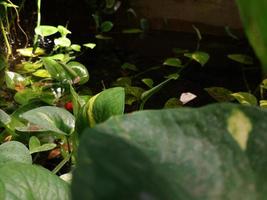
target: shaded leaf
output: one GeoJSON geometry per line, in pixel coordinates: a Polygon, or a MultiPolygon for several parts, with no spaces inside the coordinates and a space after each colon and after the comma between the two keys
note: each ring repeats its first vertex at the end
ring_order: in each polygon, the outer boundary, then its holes
{"type": "Polygon", "coordinates": [[[180,67],[178,68],[182,67],[182,63],[180,59],[176,58],[168,58],[168,59],[164,61],[163,65],[165,65],[175,67],[180,67]]]}
{"type": "MultiPolygon", "coordinates": [[[[15,141],[9,141],[11,142],[6,142],[0,145],[0,168],[10,163],[22,163],[31,164],[32,162],[32,158],[29,151],[25,145],[19,142],[15,141]]],[[[0,178],[1,180],[1,176],[0,178]]]]}
{"type": "Polygon", "coordinates": [[[253,63],[253,58],[247,55],[241,54],[230,54],[229,53],[228,58],[234,61],[238,62],[242,64],[248,65],[252,65],[253,63]]]}
{"type": "Polygon", "coordinates": [[[231,95],[233,92],[225,88],[221,87],[212,87],[208,88],[203,89],[208,92],[209,95],[217,101],[220,102],[226,102],[233,101],[235,98],[231,95]]]}
{"type": "Polygon", "coordinates": [[[25,200],[40,200],[38,199],[47,200],[70,200],[69,193],[69,185],[57,176],[53,174],[48,170],[41,167],[27,164],[17,163],[15,164],[9,164],[4,166],[0,168],[0,181],[4,184],[5,192],[5,198],[2,200],[18,200],[16,199],[25,200]]]}

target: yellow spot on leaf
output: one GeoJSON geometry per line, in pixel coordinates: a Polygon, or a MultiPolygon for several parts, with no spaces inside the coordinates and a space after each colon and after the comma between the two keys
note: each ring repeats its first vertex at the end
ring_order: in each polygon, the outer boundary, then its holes
{"type": "Polygon", "coordinates": [[[247,146],[247,142],[249,137],[249,135],[252,130],[252,124],[250,120],[244,113],[239,110],[234,110],[229,118],[228,117],[227,124],[227,129],[240,146],[242,150],[245,150],[247,146]]]}

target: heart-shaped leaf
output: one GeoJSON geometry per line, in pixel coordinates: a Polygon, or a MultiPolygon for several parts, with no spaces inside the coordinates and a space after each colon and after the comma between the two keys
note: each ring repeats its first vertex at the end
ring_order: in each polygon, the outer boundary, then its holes
{"type": "Polygon", "coordinates": [[[18,87],[23,87],[27,85],[28,81],[21,75],[17,73],[9,71],[6,71],[5,74],[5,78],[6,84],[9,89],[13,89],[14,90],[18,87]]]}
{"type": "Polygon", "coordinates": [[[57,145],[53,143],[48,143],[41,145],[40,141],[39,140],[36,136],[32,136],[29,141],[29,149],[31,154],[39,152],[48,151],[54,149],[57,145]]]}
{"type": "Polygon", "coordinates": [[[35,28],[35,34],[40,35],[42,37],[46,37],[54,34],[58,32],[58,28],[53,26],[46,25],[42,25],[35,28]]]}
{"type": "Polygon", "coordinates": [[[266,166],[267,145],[266,128],[267,112],[253,107],[230,104],[216,104],[197,109],[182,108],[157,111],[149,111],[132,113],[128,115],[115,117],[84,132],[80,141],[77,166],[74,172],[72,188],[73,200],[94,199],[118,199],[122,197],[126,199],[142,199],[143,195],[150,199],[162,199],[223,200],[227,199],[231,200],[242,199],[249,200],[258,198],[256,186],[259,186],[261,191],[267,191],[266,166]],[[257,174],[257,180],[254,179],[257,174]],[[252,167],[257,170],[253,171],[252,167]],[[248,153],[244,150],[244,146],[248,153]]]}
{"type": "Polygon", "coordinates": [[[41,167],[27,164],[18,163],[10,164],[0,167],[0,192],[1,190],[1,184],[4,191],[4,198],[1,198],[1,200],[36,200],[70,200],[69,193],[69,186],[66,182],[62,180],[57,176],[53,174],[48,170],[41,167]]]}
{"type": "Polygon", "coordinates": [[[42,60],[46,69],[49,73],[53,79],[60,81],[70,81],[71,79],[70,75],[66,71],[61,64],[54,60],[54,59],[46,57],[47,58],[42,58],[42,60]]]}
{"type": "MultiPolygon", "coordinates": [[[[52,132],[65,135],[70,134],[74,131],[75,120],[73,115],[64,109],[52,106],[43,106],[26,112],[20,115],[21,118],[36,126],[37,130],[30,130],[33,131],[52,131],[52,132]]],[[[19,128],[18,126],[18,130],[22,130],[19,128]]]]}
{"type": "Polygon", "coordinates": [[[168,58],[168,59],[164,61],[163,65],[171,66],[174,67],[178,67],[178,68],[182,67],[182,63],[180,59],[178,58],[168,58]]]}
{"type": "Polygon", "coordinates": [[[89,78],[89,74],[87,69],[84,65],[80,63],[75,61],[70,61],[72,62],[67,63],[67,66],[74,71],[77,75],[77,77],[75,77],[75,78],[77,82],[77,83],[81,85],[86,83],[87,81],[88,83],[89,78]]]}
{"type": "Polygon", "coordinates": [[[31,164],[32,162],[32,158],[30,152],[25,145],[19,142],[15,141],[9,141],[11,142],[7,142],[0,145],[0,168],[5,165],[9,164],[10,163],[22,163],[31,164]]]}
{"type": "Polygon", "coordinates": [[[101,31],[103,32],[107,32],[111,31],[112,27],[113,29],[114,24],[110,21],[106,21],[102,23],[100,29],[101,27],[101,31]]]}
{"type": "Polygon", "coordinates": [[[255,96],[249,93],[245,92],[237,92],[239,93],[234,93],[230,95],[232,96],[240,103],[246,105],[256,105],[258,104],[257,99],[255,96]]]}
{"type": "Polygon", "coordinates": [[[197,51],[193,53],[185,53],[184,56],[194,60],[199,63],[202,65],[200,66],[203,66],[209,61],[210,57],[208,53],[199,51],[197,51]]]}
{"type": "Polygon", "coordinates": [[[115,115],[120,115],[124,113],[125,93],[123,88],[119,87],[114,87],[116,88],[112,88],[105,90],[91,98],[90,99],[88,105],[88,110],[87,112],[90,126],[92,127],[96,124],[102,122],[115,115]]]}

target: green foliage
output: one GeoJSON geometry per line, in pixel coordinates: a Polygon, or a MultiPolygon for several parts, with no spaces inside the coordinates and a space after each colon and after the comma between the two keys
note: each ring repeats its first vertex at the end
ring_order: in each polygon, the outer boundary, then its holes
{"type": "Polygon", "coordinates": [[[116,199],[120,196],[126,199],[141,199],[140,195],[145,194],[152,199],[249,199],[264,199],[267,191],[266,173],[266,139],[265,135],[267,115],[265,111],[252,107],[229,104],[218,104],[196,109],[185,108],[157,111],[151,111],[139,112],[123,116],[116,117],[91,129],[87,129],[82,136],[79,150],[77,167],[74,172],[72,188],[73,199],[116,199]]]}
{"type": "Polygon", "coordinates": [[[69,188],[68,184],[55,175],[48,171],[48,170],[41,167],[27,164],[17,163],[8,164],[0,167],[0,188],[1,194],[3,198],[0,199],[5,200],[17,200],[15,199],[28,200],[30,199],[35,200],[40,199],[49,200],[66,200],[70,199],[69,194],[69,188]],[[1,184],[2,186],[2,192],[1,189],[1,184]]]}
{"type": "Polygon", "coordinates": [[[30,152],[26,147],[26,146],[19,142],[15,141],[9,141],[11,142],[7,142],[0,145],[0,168],[8,164],[13,163],[18,163],[31,164],[32,162],[32,158],[30,152]]]}
{"type": "Polygon", "coordinates": [[[236,0],[245,29],[246,33],[251,44],[255,52],[260,60],[262,64],[262,68],[265,74],[267,71],[267,57],[266,59],[267,51],[267,26],[266,21],[267,17],[266,13],[267,5],[265,0],[254,1],[252,0],[236,0]]]}

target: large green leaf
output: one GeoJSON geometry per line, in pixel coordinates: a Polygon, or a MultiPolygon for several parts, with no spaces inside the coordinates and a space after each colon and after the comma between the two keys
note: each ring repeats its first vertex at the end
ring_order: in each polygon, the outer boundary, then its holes
{"type": "Polygon", "coordinates": [[[42,37],[46,37],[54,34],[58,32],[58,28],[53,26],[46,25],[42,25],[35,28],[35,34],[40,35],[42,37]]]}
{"type": "Polygon", "coordinates": [[[90,127],[92,127],[96,124],[102,122],[115,115],[120,115],[124,113],[125,95],[125,93],[124,88],[118,87],[114,87],[116,88],[112,88],[105,90],[91,98],[90,98],[88,106],[88,111],[87,111],[89,122],[90,127]]]}
{"type": "Polygon", "coordinates": [[[31,126],[30,126],[25,129],[24,127],[22,128],[18,127],[17,129],[21,131],[51,131],[60,134],[64,134],[64,135],[73,133],[75,122],[74,116],[71,113],[64,109],[53,106],[45,106],[37,108],[36,108],[26,112],[20,115],[21,118],[28,121],[28,122],[36,127],[32,130],[31,126]]]}
{"type": "Polygon", "coordinates": [[[15,141],[9,141],[11,142],[2,143],[4,144],[0,145],[0,167],[1,167],[9,163],[22,163],[31,164],[32,162],[32,158],[30,152],[26,147],[25,145],[19,142],[15,141]]]}
{"type": "Polygon", "coordinates": [[[266,14],[267,6],[267,1],[263,0],[256,0],[258,1],[250,0],[236,0],[238,6],[240,11],[241,18],[242,18],[246,33],[251,44],[255,52],[260,60],[261,61],[264,72],[267,73],[267,56],[266,58],[267,52],[267,22],[266,24],[267,16],[267,12],[266,14]]]}
{"type": "Polygon", "coordinates": [[[69,191],[69,185],[58,177],[46,169],[38,166],[28,165],[30,164],[15,163],[17,164],[9,164],[4,166],[0,168],[0,191],[3,190],[5,192],[0,195],[5,196],[1,200],[70,200],[69,191]],[[1,188],[2,184],[2,189],[1,188]]]}
{"type": "Polygon", "coordinates": [[[47,57],[46,58],[42,58],[42,60],[46,69],[49,73],[53,79],[60,81],[70,81],[71,79],[71,78],[62,65],[58,62],[51,58],[47,57]]]}
{"type": "Polygon", "coordinates": [[[116,199],[121,196],[125,199],[142,199],[142,194],[151,199],[159,199],[186,200],[191,199],[204,200],[234,200],[238,199],[247,200],[258,199],[255,185],[260,186],[260,190],[265,192],[263,196],[267,196],[267,171],[266,167],[267,161],[267,143],[266,128],[267,112],[258,108],[233,104],[217,104],[197,109],[183,108],[158,111],[149,111],[132,113],[128,115],[115,117],[91,129],[87,129],[82,136],[79,150],[77,167],[74,172],[73,187],[73,200],[94,199],[116,199]],[[256,173],[252,171],[250,159],[252,166],[256,173]],[[246,154],[247,150],[249,159],[246,154]]]}

